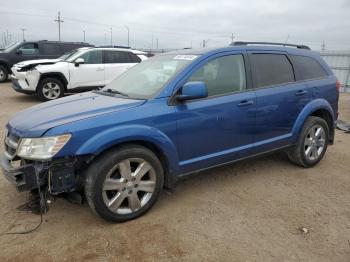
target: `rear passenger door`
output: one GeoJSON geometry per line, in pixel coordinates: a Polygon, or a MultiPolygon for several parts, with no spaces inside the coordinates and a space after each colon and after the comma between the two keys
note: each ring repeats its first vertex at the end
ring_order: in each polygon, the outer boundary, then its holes
{"type": "Polygon", "coordinates": [[[39,44],[39,55],[40,59],[53,59],[59,57],[61,53],[60,45],[57,43],[45,43],[45,42],[39,44]]]}
{"type": "Polygon", "coordinates": [[[105,74],[105,85],[106,85],[125,71],[135,65],[136,63],[137,62],[133,61],[131,55],[129,55],[129,52],[112,50],[105,50],[104,52],[105,74]]]}
{"type": "Polygon", "coordinates": [[[310,100],[310,93],[308,87],[302,82],[296,82],[295,71],[287,53],[269,52],[263,52],[255,53],[251,52],[249,56],[252,67],[253,77],[253,84],[256,91],[256,97],[257,101],[256,108],[256,120],[254,140],[254,153],[259,153],[285,146],[289,144],[291,139],[293,126],[299,114],[304,107],[310,100]]]}

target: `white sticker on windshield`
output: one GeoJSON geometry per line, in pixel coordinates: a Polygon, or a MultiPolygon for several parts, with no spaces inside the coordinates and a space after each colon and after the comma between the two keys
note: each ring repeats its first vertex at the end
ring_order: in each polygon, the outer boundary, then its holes
{"type": "Polygon", "coordinates": [[[177,55],[172,59],[183,60],[193,60],[198,57],[197,56],[197,55],[177,55]]]}

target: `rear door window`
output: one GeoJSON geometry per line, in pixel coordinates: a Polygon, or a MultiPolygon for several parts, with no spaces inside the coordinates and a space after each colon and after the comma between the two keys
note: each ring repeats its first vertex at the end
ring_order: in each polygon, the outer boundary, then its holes
{"type": "Polygon", "coordinates": [[[43,55],[59,55],[61,54],[61,50],[59,44],[53,43],[45,43],[41,44],[41,52],[39,52],[43,55]]]}
{"type": "Polygon", "coordinates": [[[296,55],[292,55],[291,58],[293,62],[298,69],[300,73],[301,77],[301,80],[305,80],[323,78],[327,76],[326,72],[323,68],[317,61],[310,57],[300,56],[296,55]]]}
{"type": "Polygon", "coordinates": [[[109,50],[105,51],[105,63],[132,63],[131,59],[128,52],[118,51],[114,51],[109,50]]]}
{"type": "Polygon", "coordinates": [[[280,54],[251,54],[251,60],[254,71],[255,79],[255,86],[258,88],[271,86],[284,84],[294,82],[295,78],[293,69],[292,65],[288,59],[286,55],[280,54]]]}

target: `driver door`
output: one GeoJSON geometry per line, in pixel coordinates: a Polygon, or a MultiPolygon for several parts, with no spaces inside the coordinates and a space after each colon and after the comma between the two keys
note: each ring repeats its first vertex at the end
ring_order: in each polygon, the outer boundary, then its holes
{"type": "Polygon", "coordinates": [[[232,53],[218,56],[210,60],[205,62],[186,80],[186,82],[199,81],[206,83],[208,91],[208,97],[203,99],[190,100],[176,104],[178,149],[180,161],[181,172],[185,173],[224,163],[247,156],[251,152],[253,141],[253,131],[255,123],[255,117],[256,103],[255,92],[251,89],[246,72],[243,54],[232,53]]]}
{"type": "Polygon", "coordinates": [[[87,90],[96,88],[104,86],[105,76],[105,66],[103,63],[103,50],[93,49],[95,50],[90,50],[86,52],[79,57],[80,58],[84,59],[84,63],[77,65],[73,62],[69,63],[70,79],[70,89],[79,88],[86,88],[87,90]]]}
{"type": "Polygon", "coordinates": [[[15,51],[14,60],[14,64],[22,61],[38,59],[39,53],[38,43],[26,43],[21,46],[15,51]]]}

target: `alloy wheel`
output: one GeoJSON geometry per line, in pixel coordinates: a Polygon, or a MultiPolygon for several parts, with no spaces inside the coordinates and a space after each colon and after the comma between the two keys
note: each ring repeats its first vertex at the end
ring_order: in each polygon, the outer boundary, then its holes
{"type": "Polygon", "coordinates": [[[108,173],[103,184],[102,195],[104,203],[108,209],[114,213],[121,214],[129,214],[135,212],[147,204],[151,198],[156,186],[156,175],[155,170],[146,160],[138,158],[129,158],[117,163],[108,173]]]}
{"type": "Polygon", "coordinates": [[[310,129],[307,134],[304,141],[304,153],[306,158],[311,161],[317,160],[322,154],[325,148],[325,140],[326,134],[324,128],[320,125],[315,125],[310,128],[310,129]]]}
{"type": "Polygon", "coordinates": [[[58,98],[60,96],[61,90],[58,84],[53,82],[47,82],[42,89],[42,90],[44,97],[50,100],[58,98]]]}

